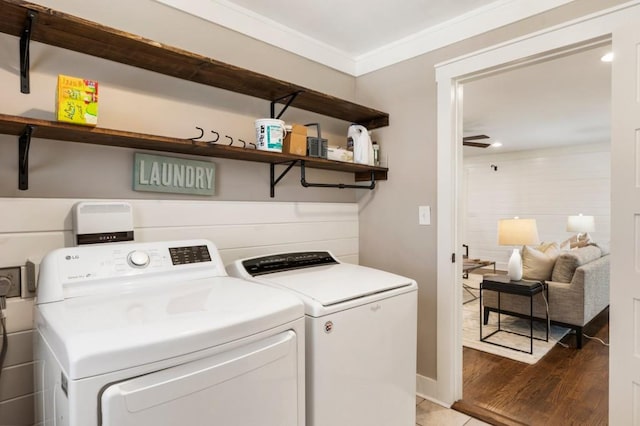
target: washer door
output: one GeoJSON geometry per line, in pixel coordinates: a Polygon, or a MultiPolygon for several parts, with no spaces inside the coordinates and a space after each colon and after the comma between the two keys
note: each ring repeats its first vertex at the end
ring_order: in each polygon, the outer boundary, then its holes
{"type": "Polygon", "coordinates": [[[303,389],[298,389],[296,335],[293,331],[288,331],[251,344],[207,358],[156,372],[112,385],[105,390],[101,397],[102,426],[173,426],[226,425],[249,426],[259,425],[268,426],[296,426],[298,417],[297,396],[303,389]]]}

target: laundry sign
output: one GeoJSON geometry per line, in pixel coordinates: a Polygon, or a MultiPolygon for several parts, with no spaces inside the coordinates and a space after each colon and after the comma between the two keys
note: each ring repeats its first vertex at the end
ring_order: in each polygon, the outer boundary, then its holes
{"type": "Polygon", "coordinates": [[[133,191],[144,191],[201,195],[215,195],[215,164],[210,162],[191,160],[173,157],[135,153],[133,179],[133,191]]]}

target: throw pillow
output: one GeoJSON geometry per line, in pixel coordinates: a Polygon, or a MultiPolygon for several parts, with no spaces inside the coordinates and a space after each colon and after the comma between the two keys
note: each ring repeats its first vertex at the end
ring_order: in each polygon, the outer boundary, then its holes
{"type": "Polygon", "coordinates": [[[553,257],[557,257],[561,252],[561,248],[559,247],[558,243],[554,242],[547,243],[543,242],[536,247],[536,248],[549,256],[553,257]]]}
{"type": "Polygon", "coordinates": [[[542,244],[536,248],[524,246],[522,250],[523,272],[523,279],[540,280],[549,280],[551,279],[556,259],[560,253],[560,251],[556,243],[551,243],[549,244],[542,244]]]}
{"type": "Polygon", "coordinates": [[[602,256],[602,251],[596,246],[592,245],[562,253],[557,259],[552,274],[552,281],[557,282],[569,283],[572,279],[576,269],[580,266],[597,259],[602,256]]]}

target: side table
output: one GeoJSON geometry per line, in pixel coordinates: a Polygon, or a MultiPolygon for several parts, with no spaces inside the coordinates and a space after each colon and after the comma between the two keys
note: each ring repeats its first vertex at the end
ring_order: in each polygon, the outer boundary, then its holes
{"type": "Polygon", "coordinates": [[[480,285],[480,341],[522,352],[533,354],[533,340],[549,341],[549,323],[548,312],[546,312],[546,319],[545,323],[546,335],[545,339],[534,337],[533,332],[533,297],[537,294],[544,292],[548,302],[548,287],[544,281],[538,281],[524,280],[512,281],[507,275],[485,275],[480,285]],[[525,297],[529,297],[530,305],[529,321],[530,325],[530,331],[529,335],[524,334],[510,330],[501,329],[501,293],[517,295],[525,297]],[[483,337],[483,311],[482,296],[483,290],[488,290],[497,292],[498,300],[498,329],[483,337]],[[506,332],[530,338],[530,350],[528,351],[507,346],[499,343],[488,341],[487,339],[499,332],[506,332]]]}

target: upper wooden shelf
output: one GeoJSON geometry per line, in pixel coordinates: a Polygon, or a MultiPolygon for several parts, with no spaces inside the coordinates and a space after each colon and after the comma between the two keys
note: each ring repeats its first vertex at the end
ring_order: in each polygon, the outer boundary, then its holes
{"type": "Polygon", "coordinates": [[[386,180],[388,168],[358,164],[334,161],[318,158],[299,156],[219,144],[212,144],[184,139],[175,138],[94,127],[89,127],[52,121],[0,114],[0,134],[6,134],[19,136],[23,134],[27,126],[34,126],[31,137],[38,138],[67,141],[109,146],[124,147],[232,159],[274,164],[290,162],[296,160],[304,160],[306,167],[321,169],[354,173],[356,181],[368,181],[373,171],[377,180],[386,180]]]}
{"type": "Polygon", "coordinates": [[[9,34],[20,37],[25,27],[28,12],[33,11],[38,13],[31,30],[31,40],[95,56],[179,78],[271,101],[275,101],[297,92],[301,92],[290,105],[294,107],[351,122],[360,124],[370,129],[387,126],[389,122],[389,114],[248,70],[233,66],[216,60],[92,22],[35,4],[19,0],[0,0],[0,31],[9,34]]]}

